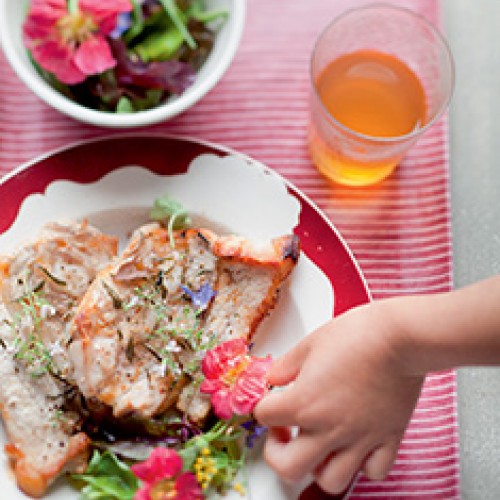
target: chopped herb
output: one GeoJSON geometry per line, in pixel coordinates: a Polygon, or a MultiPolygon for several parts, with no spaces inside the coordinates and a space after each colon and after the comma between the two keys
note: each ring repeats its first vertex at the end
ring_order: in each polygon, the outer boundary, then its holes
{"type": "Polygon", "coordinates": [[[102,281],[102,284],[105,289],[110,296],[111,298],[113,303],[113,307],[116,309],[121,309],[123,305],[123,302],[116,291],[105,281],[102,281]]]}
{"type": "Polygon", "coordinates": [[[134,358],[134,354],[135,348],[133,337],[130,337],[126,347],[125,352],[127,358],[129,362],[132,362],[134,358]]]}
{"type": "Polygon", "coordinates": [[[14,321],[10,325],[14,332],[15,336],[13,344],[14,350],[14,359],[25,363],[27,371],[34,377],[38,378],[48,373],[56,377],[60,377],[59,369],[55,364],[49,350],[45,345],[39,335],[39,330],[44,319],[41,311],[52,307],[45,298],[43,292],[45,280],[36,285],[33,290],[26,290],[24,294],[16,300],[21,309],[14,317],[14,321]],[[28,320],[31,322],[31,330],[28,335],[21,334],[21,325],[28,320]]]}
{"type": "Polygon", "coordinates": [[[43,281],[40,282],[34,287],[33,292],[34,293],[40,292],[44,287],[45,285],[45,281],[41,280],[43,281]]]}
{"type": "Polygon", "coordinates": [[[162,358],[160,354],[152,347],[147,343],[145,343],[144,346],[158,361],[162,361],[162,358]]]}
{"type": "Polygon", "coordinates": [[[58,285],[63,286],[67,286],[67,282],[64,280],[53,275],[48,269],[41,265],[37,265],[38,268],[52,281],[58,285]]]}

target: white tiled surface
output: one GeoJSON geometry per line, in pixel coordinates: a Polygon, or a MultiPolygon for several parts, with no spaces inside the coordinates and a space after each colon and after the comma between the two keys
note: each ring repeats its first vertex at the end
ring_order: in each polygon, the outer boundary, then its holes
{"type": "MultiPolygon", "coordinates": [[[[500,2],[496,0],[442,0],[446,30],[457,64],[457,83],[451,109],[451,181],[455,286],[461,286],[500,272],[500,2]]],[[[462,491],[464,500],[495,500],[500,498],[500,368],[485,369],[464,369],[459,372],[459,421],[461,449],[462,491]]]]}

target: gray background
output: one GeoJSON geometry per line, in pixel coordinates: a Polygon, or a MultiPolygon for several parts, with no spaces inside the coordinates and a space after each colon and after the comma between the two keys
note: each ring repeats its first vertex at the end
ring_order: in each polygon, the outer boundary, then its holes
{"type": "MultiPolygon", "coordinates": [[[[500,272],[500,14],[500,0],[442,0],[446,33],[455,58],[457,74],[456,87],[451,107],[451,184],[453,228],[454,274],[455,285],[459,287],[500,272]]],[[[500,368],[468,368],[459,370],[458,379],[462,490],[464,499],[500,499],[500,368]]]]}

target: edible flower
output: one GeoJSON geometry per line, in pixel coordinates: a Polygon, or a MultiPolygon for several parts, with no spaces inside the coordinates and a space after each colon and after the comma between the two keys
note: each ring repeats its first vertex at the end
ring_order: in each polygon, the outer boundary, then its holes
{"type": "Polygon", "coordinates": [[[146,461],[131,466],[131,471],[142,481],[143,485],[135,494],[134,500],[198,500],[204,498],[201,488],[195,476],[192,472],[182,472],[183,466],[183,461],[181,457],[175,450],[160,447],[153,450],[150,456],[146,461]]]}
{"type": "Polygon", "coordinates": [[[198,311],[202,311],[206,309],[211,300],[216,294],[216,293],[212,288],[209,283],[204,283],[198,291],[194,291],[183,285],[181,285],[181,289],[190,297],[192,304],[198,311]]]}
{"type": "Polygon", "coordinates": [[[249,415],[257,403],[268,391],[266,375],[272,361],[270,356],[263,358],[252,357],[249,353],[247,343],[242,339],[233,339],[220,344],[206,353],[202,363],[202,372],[205,377],[200,387],[201,392],[211,395],[211,401],[215,414],[222,419],[230,419],[232,415],[249,415]]]}
{"type": "Polygon", "coordinates": [[[24,41],[34,60],[45,70],[55,75],[58,80],[66,84],[76,84],[84,81],[87,76],[99,74],[115,66],[116,62],[106,37],[116,30],[118,15],[132,10],[131,0],[33,0],[23,27],[24,41]]]}
{"type": "Polygon", "coordinates": [[[267,431],[267,427],[260,425],[257,421],[252,418],[252,419],[245,421],[240,424],[248,433],[245,439],[245,443],[248,448],[253,448],[255,442],[259,440],[267,431]]]}

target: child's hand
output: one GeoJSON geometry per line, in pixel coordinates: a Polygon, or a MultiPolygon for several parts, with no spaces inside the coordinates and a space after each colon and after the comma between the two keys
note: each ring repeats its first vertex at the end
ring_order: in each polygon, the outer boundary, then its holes
{"type": "Polygon", "coordinates": [[[269,374],[269,384],[276,386],[289,385],[283,390],[270,393],[256,406],[255,415],[259,422],[271,428],[265,445],[265,457],[271,467],[285,480],[298,481],[308,473],[313,473],[319,485],[327,492],[340,493],[347,487],[355,474],[361,469],[371,479],[382,479],[388,472],[395,458],[399,444],[420,393],[424,376],[408,374],[403,360],[399,356],[400,339],[405,336],[391,319],[390,305],[385,302],[376,302],[350,311],[328,323],[310,335],[283,357],[274,362],[269,374]],[[299,428],[298,436],[291,439],[290,426],[299,428]]]}

